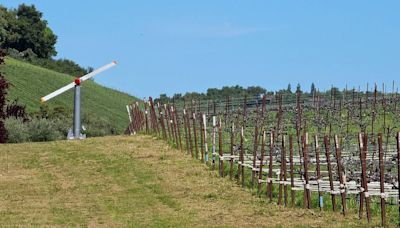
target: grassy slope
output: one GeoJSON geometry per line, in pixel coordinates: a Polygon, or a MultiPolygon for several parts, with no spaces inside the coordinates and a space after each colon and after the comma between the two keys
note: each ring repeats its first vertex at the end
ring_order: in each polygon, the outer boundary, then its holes
{"type": "MultiPolygon", "coordinates": [[[[20,103],[25,104],[30,112],[39,110],[40,106],[40,98],[45,95],[73,81],[74,78],[68,75],[59,73],[23,62],[7,57],[5,66],[3,70],[7,79],[14,85],[9,91],[10,99],[18,98],[20,103]]],[[[89,113],[97,118],[103,118],[118,128],[119,134],[124,131],[128,123],[128,118],[125,105],[133,102],[135,98],[124,93],[113,90],[99,85],[92,81],[87,81],[82,86],[82,91],[83,95],[82,102],[82,109],[83,113],[89,113]]],[[[50,107],[62,106],[72,111],[73,107],[73,89],[47,102],[50,107]]]]}
{"type": "Polygon", "coordinates": [[[264,197],[259,198],[240,188],[231,180],[218,178],[216,171],[210,171],[206,166],[159,141],[148,136],[126,137],[128,136],[93,138],[83,141],[61,141],[55,142],[0,145],[0,188],[2,192],[0,196],[0,226],[55,225],[104,227],[127,226],[137,227],[224,226],[246,227],[251,226],[294,226],[298,227],[321,226],[363,226],[365,221],[359,222],[353,214],[345,219],[338,213],[324,212],[279,207],[265,202],[264,197]]]}

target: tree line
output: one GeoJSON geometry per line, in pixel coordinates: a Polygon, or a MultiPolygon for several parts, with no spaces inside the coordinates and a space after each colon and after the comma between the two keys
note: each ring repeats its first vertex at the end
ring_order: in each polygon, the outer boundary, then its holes
{"type": "MultiPolygon", "coordinates": [[[[354,88],[349,90],[345,89],[341,90],[338,88],[333,86],[329,89],[325,91],[319,91],[316,87],[314,83],[312,83],[309,90],[303,90],[300,84],[297,84],[296,88],[293,90],[291,84],[288,84],[287,88],[276,91],[269,91],[263,87],[257,86],[251,86],[246,88],[238,85],[234,86],[225,86],[219,89],[217,88],[209,88],[205,93],[193,92],[188,92],[184,94],[178,93],[168,97],[165,93],[159,95],[159,97],[155,99],[155,102],[165,103],[180,102],[189,102],[193,100],[215,100],[217,101],[222,100],[226,100],[228,96],[231,98],[248,96],[246,97],[251,98],[258,97],[265,93],[268,97],[276,94],[280,94],[288,100],[295,100],[297,94],[301,93],[302,95],[311,97],[317,95],[323,97],[327,99],[333,96],[338,98],[343,96],[350,97],[354,94],[365,94],[365,92],[360,91],[356,91],[354,88]]],[[[373,91],[369,91],[370,93],[373,91]]]]}

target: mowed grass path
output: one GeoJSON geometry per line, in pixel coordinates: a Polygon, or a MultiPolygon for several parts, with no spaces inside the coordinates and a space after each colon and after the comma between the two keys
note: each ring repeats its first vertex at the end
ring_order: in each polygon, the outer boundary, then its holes
{"type": "Polygon", "coordinates": [[[317,212],[300,209],[290,209],[267,203],[262,199],[240,188],[232,180],[217,178],[217,172],[211,171],[204,165],[177,150],[171,148],[163,142],[147,136],[125,137],[126,136],[93,138],[82,141],[64,141],[44,143],[35,143],[12,145],[0,145],[0,203],[0,226],[20,225],[24,226],[39,225],[81,226],[127,227],[202,227],[206,226],[243,227],[255,225],[262,226],[359,226],[364,225],[353,217],[344,220],[339,213],[317,212]]]}

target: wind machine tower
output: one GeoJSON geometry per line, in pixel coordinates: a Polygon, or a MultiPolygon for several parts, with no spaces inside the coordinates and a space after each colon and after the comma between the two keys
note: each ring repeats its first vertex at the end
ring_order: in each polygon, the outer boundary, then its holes
{"type": "Polygon", "coordinates": [[[81,133],[81,87],[80,87],[83,82],[94,77],[96,75],[116,65],[118,62],[114,61],[97,69],[79,78],[77,78],[71,83],[41,98],[41,102],[43,103],[69,90],[74,88],[74,104],[73,123],[73,127],[72,132],[68,133],[67,139],[83,139],[87,136],[81,133]]]}

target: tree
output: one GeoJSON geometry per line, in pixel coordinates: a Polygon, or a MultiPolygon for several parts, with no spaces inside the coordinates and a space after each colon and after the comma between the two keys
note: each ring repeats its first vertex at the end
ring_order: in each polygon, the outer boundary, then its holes
{"type": "Polygon", "coordinates": [[[4,8],[2,8],[0,10],[5,15],[0,18],[0,33],[4,33],[5,37],[1,44],[5,48],[12,48],[22,52],[30,48],[39,58],[49,58],[56,55],[55,45],[57,40],[57,36],[53,32],[47,25],[47,21],[42,19],[43,14],[39,11],[38,11],[34,5],[29,6],[22,3],[17,9],[8,11],[4,8]]]}
{"type": "Polygon", "coordinates": [[[17,32],[18,30],[17,19],[15,13],[15,11],[9,11],[4,7],[0,5],[0,47],[7,48],[6,45],[13,42],[17,41],[22,36],[17,32]]]}
{"type": "Polygon", "coordinates": [[[165,94],[160,94],[159,98],[154,101],[156,102],[160,102],[162,104],[166,104],[170,102],[170,98],[165,94]]]}
{"type": "Polygon", "coordinates": [[[173,100],[174,101],[178,101],[182,99],[182,94],[181,93],[177,93],[175,94],[174,94],[172,98],[173,100]]]}
{"type": "Polygon", "coordinates": [[[331,96],[335,97],[336,98],[340,97],[342,93],[341,92],[338,87],[333,87],[333,85],[331,89],[330,93],[331,91],[331,96]]]}
{"type": "Polygon", "coordinates": [[[315,84],[313,83],[312,82],[310,91],[311,95],[314,95],[316,91],[315,84]]]}
{"type": "Polygon", "coordinates": [[[206,90],[208,91],[207,92],[206,94],[208,99],[216,99],[220,98],[219,93],[219,89],[215,88],[210,88],[206,90]]]}
{"type": "Polygon", "coordinates": [[[8,20],[6,18],[6,14],[8,14],[8,13],[7,9],[1,6],[0,7],[0,46],[4,43],[6,36],[7,38],[7,33],[6,29],[8,26],[8,20]]]}
{"type": "Polygon", "coordinates": [[[299,83],[298,82],[296,89],[296,93],[302,93],[301,87],[299,83]]]}
{"type": "Polygon", "coordinates": [[[288,93],[292,93],[291,88],[291,84],[289,83],[287,87],[287,91],[288,93]]]}
{"type": "Polygon", "coordinates": [[[251,87],[247,87],[247,94],[251,96],[251,95],[255,95],[264,94],[266,93],[266,89],[263,88],[259,86],[249,86],[251,87]]]}
{"type": "Polygon", "coordinates": [[[93,68],[84,68],[73,61],[66,59],[59,59],[57,60],[50,58],[56,55],[55,45],[57,40],[57,36],[53,32],[48,26],[47,21],[42,19],[43,14],[36,9],[34,5],[29,6],[22,4],[16,9],[8,9],[0,5],[0,48],[5,49],[7,54],[11,57],[19,60],[26,61],[32,64],[54,70],[61,73],[65,73],[76,77],[84,75],[93,70],[93,68]]]}

